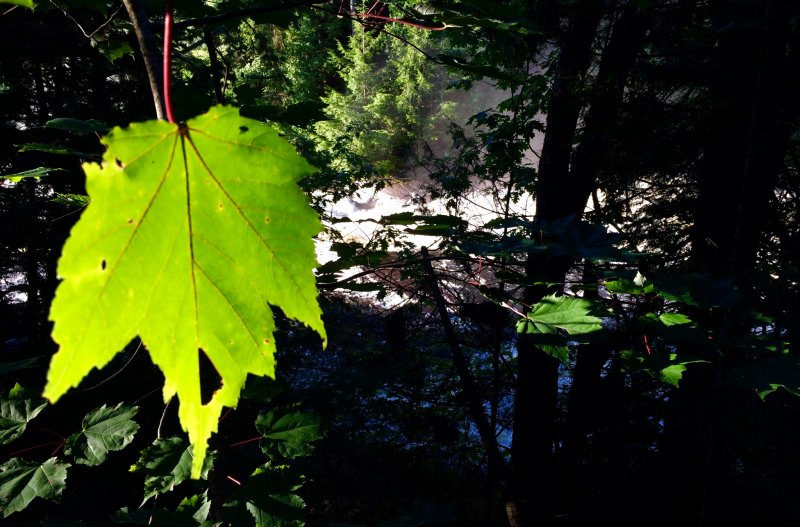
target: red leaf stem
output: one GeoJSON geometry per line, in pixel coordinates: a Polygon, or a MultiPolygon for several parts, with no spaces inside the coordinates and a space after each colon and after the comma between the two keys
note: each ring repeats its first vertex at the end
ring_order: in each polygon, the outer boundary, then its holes
{"type": "Polygon", "coordinates": [[[173,10],[174,12],[173,0],[167,0],[167,4],[164,22],[163,70],[163,90],[165,109],[167,118],[170,123],[175,123],[171,98],[170,82],[171,74],[172,29],[173,25],[173,10]]]}

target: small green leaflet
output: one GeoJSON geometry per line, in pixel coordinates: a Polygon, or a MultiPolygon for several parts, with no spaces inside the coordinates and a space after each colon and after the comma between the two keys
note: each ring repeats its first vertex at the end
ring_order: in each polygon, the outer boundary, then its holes
{"type": "Polygon", "coordinates": [[[306,524],[303,521],[303,509],[306,503],[295,493],[304,485],[304,478],[285,465],[274,466],[269,463],[256,469],[242,486],[232,493],[229,500],[224,505],[226,519],[233,525],[253,525],[253,519],[256,527],[301,527],[306,524]]]}
{"type": "Polygon", "coordinates": [[[69,464],[59,461],[55,458],[51,458],[43,463],[30,462],[19,458],[13,458],[0,465],[0,513],[4,518],[27,507],[33,499],[39,497],[52,500],[58,497],[64,491],[69,464]]]}
{"type": "MultiPolygon", "coordinates": [[[[185,440],[179,437],[173,437],[164,439],[157,439],[153,444],[142,451],[136,464],[132,467],[132,471],[142,472],[146,474],[144,485],[145,493],[143,503],[157,495],[172,491],[175,487],[189,478],[192,467],[192,450],[185,440]]],[[[209,457],[205,461],[199,477],[205,477],[211,467],[213,458],[209,457]]]]}
{"type": "Polygon", "coordinates": [[[65,451],[69,455],[73,455],[77,464],[98,465],[107,460],[108,452],[121,450],[131,442],[140,425],[131,420],[139,408],[119,405],[109,409],[105,405],[88,413],[83,420],[82,431],[72,435],[68,438],[65,451]]]}
{"type": "Polygon", "coordinates": [[[55,118],[45,123],[45,128],[51,128],[66,131],[78,135],[86,135],[98,133],[105,133],[109,131],[110,127],[104,123],[93,119],[87,120],[82,120],[70,118],[55,118]]]}
{"type": "Polygon", "coordinates": [[[13,182],[19,182],[21,179],[30,177],[37,178],[48,175],[54,172],[62,172],[65,170],[60,168],[40,167],[28,170],[9,174],[3,174],[0,178],[7,179],[13,182]]]}
{"type": "Polygon", "coordinates": [[[318,219],[296,182],[314,170],[274,128],[240,116],[236,108],[218,106],[180,126],[161,121],[149,121],[115,129],[103,140],[107,148],[102,164],[84,163],[90,202],[65,245],[57,270],[61,280],[49,316],[54,322],[53,339],[61,346],[51,362],[44,396],[54,402],[94,368],[103,368],[133,337],[140,336],[165,377],[164,398],[179,395],[179,416],[193,446],[192,477],[200,476],[209,436],[216,431],[222,406],[235,407],[248,373],[274,376],[274,321],[269,305],[279,306],[287,316],[304,323],[326,340],[313,273],[316,262],[312,237],[322,229],[318,219]],[[200,398],[199,353],[207,355],[223,382],[205,405],[200,398]]]}
{"type": "Polygon", "coordinates": [[[190,515],[197,522],[205,522],[208,518],[210,511],[211,503],[207,496],[207,491],[203,493],[184,498],[179,505],[176,511],[180,515],[185,516],[190,515]]]}
{"type": "Polygon", "coordinates": [[[585,299],[571,297],[551,295],[543,298],[541,302],[534,305],[523,320],[518,323],[518,333],[554,333],[556,329],[560,329],[571,335],[586,334],[601,330],[602,319],[589,314],[592,310],[592,303],[585,299]],[[522,325],[534,327],[523,331],[522,325]]]}
{"type": "Polygon", "coordinates": [[[38,415],[48,404],[40,400],[36,401],[26,397],[25,391],[21,388],[19,384],[16,384],[9,394],[8,398],[0,401],[0,444],[6,444],[13,441],[23,434],[28,423],[38,415]]]}
{"type": "Polygon", "coordinates": [[[566,345],[567,339],[562,335],[562,331],[571,336],[584,335],[600,331],[602,327],[600,318],[589,314],[593,307],[591,302],[580,298],[550,295],[545,297],[538,303],[534,305],[524,318],[517,323],[517,332],[533,338],[539,348],[565,363],[568,361],[568,351],[566,345]]]}
{"type": "Polygon", "coordinates": [[[261,449],[273,460],[280,459],[277,455],[288,459],[311,455],[313,448],[312,442],[322,438],[323,434],[320,430],[319,419],[315,416],[297,411],[275,409],[264,414],[260,414],[256,420],[256,428],[264,438],[260,443],[261,449]]]}

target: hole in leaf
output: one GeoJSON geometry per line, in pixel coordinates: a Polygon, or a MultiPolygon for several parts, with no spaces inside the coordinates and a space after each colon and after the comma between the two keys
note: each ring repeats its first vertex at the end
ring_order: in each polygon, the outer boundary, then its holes
{"type": "Polygon", "coordinates": [[[263,342],[268,345],[270,341],[268,340],[270,339],[264,339],[263,342]]]}
{"type": "Polygon", "coordinates": [[[268,217],[265,218],[265,223],[270,223],[271,219],[268,217]]]}
{"type": "Polygon", "coordinates": [[[249,131],[249,128],[245,126],[240,126],[239,129],[241,133],[243,133],[249,131]]]}
{"type": "Polygon", "coordinates": [[[222,387],[222,379],[214,366],[202,348],[199,348],[199,366],[201,397],[201,403],[204,405],[210,401],[216,391],[222,387]]]}
{"type": "Polygon", "coordinates": [[[127,222],[129,224],[133,224],[133,219],[128,219],[127,222]]]}
{"type": "Polygon", "coordinates": [[[120,168],[124,168],[124,163],[123,165],[122,161],[117,158],[115,161],[116,165],[120,168]]]}
{"type": "Polygon", "coordinates": [[[107,266],[107,264],[106,260],[102,260],[101,263],[101,270],[105,270],[107,266]]]}

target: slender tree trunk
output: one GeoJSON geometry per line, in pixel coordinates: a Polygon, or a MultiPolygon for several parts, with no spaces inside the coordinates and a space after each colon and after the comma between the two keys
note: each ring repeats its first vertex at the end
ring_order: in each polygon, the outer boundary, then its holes
{"type": "Polygon", "coordinates": [[[446,303],[441,293],[436,276],[430,261],[430,257],[427,247],[422,248],[423,263],[429,283],[429,288],[442,324],[447,342],[451,352],[454,365],[459,377],[462,392],[466,400],[471,417],[478,431],[489,460],[489,465],[497,476],[498,487],[502,494],[509,527],[524,527],[519,518],[518,505],[510,483],[508,468],[501,454],[495,433],[484,410],[484,405],[474,380],[469,362],[459,343],[447,309],[446,303]]]}
{"type": "Polygon", "coordinates": [[[217,49],[212,32],[207,27],[203,27],[203,39],[208,52],[209,53],[211,74],[215,97],[215,102],[218,104],[223,104],[225,103],[220,72],[221,69],[219,60],[217,54],[217,49]]]}
{"type": "MultiPolygon", "coordinates": [[[[559,373],[559,361],[536,347],[527,336],[521,335],[517,340],[518,364],[512,449],[512,477],[514,491],[517,496],[522,526],[547,525],[552,521],[553,471],[553,456],[559,373]]],[[[557,220],[583,211],[567,207],[569,189],[562,184],[568,177],[573,142],[583,100],[578,90],[591,61],[592,47],[603,12],[603,1],[587,0],[576,5],[569,27],[562,37],[559,56],[548,105],[546,131],[539,167],[536,208],[537,218],[544,220],[557,220]]],[[[532,252],[527,258],[526,271],[527,277],[540,283],[561,283],[572,264],[571,259],[551,258],[532,252]]],[[[527,286],[523,301],[529,306],[538,302],[546,294],[559,291],[559,287],[527,286]]]]}
{"type": "Polygon", "coordinates": [[[156,49],[155,40],[142,0],[122,0],[134,29],[145,68],[157,119],[164,120],[164,108],[161,93],[162,88],[157,66],[160,62],[156,49]]]}
{"type": "MultiPolygon", "coordinates": [[[[556,511],[559,516],[566,519],[566,525],[581,525],[584,519],[579,516],[577,511],[580,500],[580,486],[581,468],[585,450],[586,434],[592,429],[592,422],[596,420],[597,410],[595,403],[600,393],[600,374],[603,366],[609,357],[609,350],[602,344],[593,344],[580,347],[577,354],[573,371],[571,387],[567,404],[567,412],[563,435],[562,446],[559,456],[555,481],[559,490],[556,502],[556,511]]],[[[597,276],[589,263],[585,265],[583,283],[596,283],[597,276]]],[[[597,292],[590,289],[585,291],[584,298],[598,297],[597,292]]]]}
{"type": "Polygon", "coordinates": [[[610,156],[612,141],[619,111],[623,103],[624,91],[632,67],[636,58],[642,50],[645,35],[649,27],[650,19],[649,11],[640,9],[637,2],[629,2],[612,28],[611,37],[603,50],[597,76],[595,80],[579,143],[574,153],[568,179],[564,184],[569,186],[568,194],[571,208],[582,212],[592,193],[598,188],[598,172],[602,170],[606,160],[610,156]]]}
{"type": "MultiPolygon", "coordinates": [[[[756,264],[758,248],[777,180],[789,142],[791,131],[784,118],[796,108],[797,72],[792,70],[786,52],[791,40],[791,17],[793,3],[789,0],[766,0],[763,12],[753,13],[764,22],[755,28],[760,34],[751,56],[752,63],[749,96],[743,102],[741,126],[736,132],[743,142],[742,154],[734,159],[740,164],[734,168],[737,178],[727,183],[733,204],[727,208],[733,217],[729,223],[716,223],[716,228],[730,244],[723,253],[723,261],[713,261],[712,269],[735,282],[746,299],[753,297],[753,274],[756,264]]],[[[746,359],[732,350],[724,350],[717,359],[716,375],[711,394],[708,439],[699,525],[704,526],[717,525],[725,520],[729,510],[728,491],[731,474],[733,453],[727,431],[729,424],[726,415],[731,403],[721,383],[725,373],[746,359]]],[[[745,334],[749,328],[738,326],[736,313],[727,313],[719,322],[729,335],[745,334]]],[[[706,185],[706,192],[713,190],[706,185]]]]}
{"type": "Polygon", "coordinates": [[[37,122],[46,122],[48,115],[48,107],[46,95],[44,87],[44,78],[43,65],[38,65],[32,66],[37,103],[37,110],[36,114],[32,116],[32,121],[37,122]]]}
{"type": "Polygon", "coordinates": [[[747,283],[755,259],[759,236],[765,224],[772,195],[789,141],[791,131],[785,118],[798,104],[792,100],[798,96],[797,72],[787,63],[786,49],[790,39],[790,0],[767,0],[764,25],[761,37],[760,55],[756,75],[747,136],[747,143],[734,239],[733,275],[747,283]]]}
{"type": "MultiPolygon", "coordinates": [[[[573,155],[569,177],[563,184],[571,208],[578,217],[598,183],[597,173],[601,170],[610,145],[629,72],[637,55],[641,50],[648,23],[647,14],[633,3],[629,3],[613,26],[611,37],[603,51],[585,119],[580,142],[573,155]]],[[[581,346],[577,354],[567,408],[563,439],[556,478],[558,491],[557,507],[559,515],[572,524],[581,520],[575,516],[579,497],[580,468],[584,454],[585,439],[595,412],[593,402],[597,398],[600,387],[600,371],[610,354],[604,345],[581,346]]],[[[592,283],[597,279],[588,267],[584,275],[584,283],[592,283]]]]}
{"type": "Polygon", "coordinates": [[[563,36],[547,109],[546,129],[538,171],[536,213],[538,218],[551,221],[582,213],[585,202],[576,207],[571,196],[576,189],[569,175],[572,151],[580,114],[586,101],[583,92],[586,74],[591,62],[594,41],[603,12],[603,1],[586,0],[577,4],[569,27],[563,36]]]}

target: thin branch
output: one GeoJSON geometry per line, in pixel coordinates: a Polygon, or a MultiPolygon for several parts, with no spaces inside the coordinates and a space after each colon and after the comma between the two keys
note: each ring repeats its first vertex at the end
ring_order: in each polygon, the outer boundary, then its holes
{"type": "Polygon", "coordinates": [[[98,32],[111,23],[116,16],[123,7],[122,3],[109,17],[108,19],[99,26],[91,33],[86,38],[91,38],[98,32]]]}
{"type": "Polygon", "coordinates": [[[506,464],[499,447],[496,435],[496,431],[492,429],[484,410],[482,401],[474,381],[469,363],[460,346],[434,271],[430,261],[430,257],[427,247],[422,247],[423,264],[429,282],[429,286],[452,354],[453,362],[459,377],[462,392],[466,398],[470,413],[486,451],[490,464],[497,475],[497,482],[503,495],[510,526],[517,527],[517,506],[513,497],[509,495],[510,479],[509,468],[506,464]]]}
{"type": "Polygon", "coordinates": [[[164,120],[164,115],[161,94],[156,71],[154,67],[155,57],[153,53],[151,44],[153,40],[152,32],[150,30],[146,15],[143,10],[141,1],[135,4],[136,0],[122,0],[133,26],[137,39],[147,75],[157,118],[164,120]]]}
{"type": "Polygon", "coordinates": [[[132,362],[142,347],[142,341],[140,340],[134,352],[123,365],[122,367],[112,374],[96,384],[92,386],[78,390],[78,391],[83,392],[90,391],[95,389],[101,386],[110,381],[116,377],[124,371],[132,362]]]}
{"type": "MultiPolygon", "coordinates": [[[[392,37],[402,42],[411,47],[423,55],[427,59],[436,64],[442,65],[446,65],[444,62],[426,52],[421,48],[411,42],[407,39],[401,36],[394,33],[388,31],[384,28],[381,28],[381,31],[387,35],[392,37]]],[[[362,23],[364,22],[360,20],[355,20],[362,23]]]]}
{"type": "Polygon", "coordinates": [[[59,10],[76,25],[83,35],[87,38],[91,38],[98,32],[110,23],[116,16],[122,8],[124,6],[120,5],[110,16],[109,18],[100,25],[93,31],[91,33],[87,33],[83,27],[74,17],[69,14],[67,10],[58,5],[54,0],[50,0],[50,3],[54,6],[59,10]]]}
{"type": "Polygon", "coordinates": [[[354,13],[349,15],[352,17],[362,18],[370,20],[377,20],[410,26],[419,29],[430,31],[442,31],[452,26],[445,25],[441,26],[427,26],[409,21],[385,16],[366,13],[354,13]]]}
{"type": "Polygon", "coordinates": [[[161,433],[166,414],[171,402],[173,399],[172,395],[166,402],[158,424],[156,433],[157,439],[161,439],[161,433]]]}

